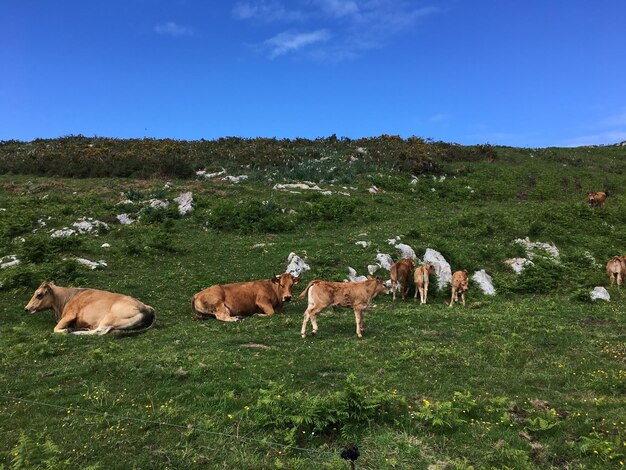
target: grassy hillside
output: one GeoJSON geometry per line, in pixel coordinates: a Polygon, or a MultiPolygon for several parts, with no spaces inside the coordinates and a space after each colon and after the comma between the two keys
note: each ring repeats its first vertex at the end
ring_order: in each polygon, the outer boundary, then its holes
{"type": "MultiPolygon", "coordinates": [[[[611,302],[591,303],[587,295],[593,286],[609,286],[604,267],[611,255],[626,254],[626,198],[624,194],[625,148],[529,149],[465,147],[387,137],[365,140],[278,141],[282,150],[265,154],[257,142],[166,143],[200,149],[185,165],[180,177],[117,178],[114,157],[98,165],[72,158],[63,141],[0,144],[0,249],[0,257],[15,254],[22,264],[0,269],[0,466],[15,468],[349,468],[338,454],[350,441],[360,446],[359,468],[602,468],[619,467],[626,457],[626,339],[624,323],[626,292],[610,286],[611,302]],[[378,251],[400,256],[386,240],[398,235],[421,256],[427,247],[440,251],[455,269],[485,270],[493,276],[498,295],[488,298],[471,284],[466,307],[446,307],[449,291],[431,291],[428,306],[378,297],[366,315],[364,338],[356,339],[353,312],[341,309],[321,315],[318,338],[298,336],[306,302],[294,301],[272,318],[251,317],[239,323],[193,322],[188,299],[210,284],[265,278],[284,269],[290,251],[306,257],[311,269],[302,279],[344,280],[351,266],[363,275],[378,251]],[[53,312],[25,315],[22,309],[42,279],[55,279],[58,284],[101,288],[135,296],[157,309],[158,324],[144,335],[126,338],[53,335],[53,312]],[[561,251],[560,262],[540,261],[517,276],[503,262],[524,253],[512,240],[522,237],[555,244],[561,251]],[[64,238],[50,238],[50,232],[89,217],[108,223],[111,228],[64,238]],[[304,189],[296,193],[272,189],[275,183],[313,181],[332,195],[304,189]],[[222,171],[229,175],[249,175],[244,182],[194,179],[195,170],[222,171]],[[606,207],[592,211],[585,206],[586,192],[610,190],[606,207]],[[182,192],[193,191],[194,211],[182,218],[172,200],[182,192]],[[91,271],[70,260],[76,257],[106,261],[108,267],[91,271]],[[168,208],[149,208],[151,198],[172,201],[168,208]],[[124,212],[138,222],[121,226],[115,216],[124,212]],[[53,175],[90,176],[108,166],[102,177],[73,179],[53,175]],[[43,166],[28,166],[26,147],[37,148],[31,157],[43,166]],[[372,242],[366,249],[354,244],[359,239],[372,242]],[[227,143],[232,153],[217,156],[227,143]]],[[[125,175],[156,176],[155,161],[167,168],[169,152],[156,159],[147,151],[148,167],[125,175]]],[[[117,141],[136,158],[140,142],[117,141]]],[[[80,140],[83,151],[99,142],[80,140]]]]}

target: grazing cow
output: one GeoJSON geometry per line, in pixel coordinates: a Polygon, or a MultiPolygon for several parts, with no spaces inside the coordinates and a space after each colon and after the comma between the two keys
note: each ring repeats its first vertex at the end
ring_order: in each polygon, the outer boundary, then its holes
{"type": "Polygon", "coordinates": [[[396,300],[396,286],[400,286],[402,298],[404,300],[410,288],[410,276],[416,262],[410,258],[405,258],[404,260],[392,263],[390,270],[390,276],[392,287],[393,302],[396,300]]]}
{"type": "Polygon", "coordinates": [[[453,273],[451,283],[452,287],[452,291],[451,300],[448,307],[452,307],[454,302],[457,301],[458,303],[458,295],[461,294],[462,304],[465,307],[465,293],[468,289],[468,278],[467,271],[457,271],[453,273]]]}
{"type": "Polygon", "coordinates": [[[426,304],[427,302],[429,282],[429,275],[435,274],[435,267],[431,264],[425,264],[416,269],[414,273],[414,280],[416,287],[415,294],[414,298],[417,299],[418,293],[419,291],[420,299],[420,304],[426,304]]]}
{"type": "Polygon", "coordinates": [[[32,313],[53,308],[57,323],[54,329],[54,333],[89,334],[103,335],[109,332],[118,333],[139,333],[145,331],[154,325],[156,318],[156,312],[153,308],[129,296],[95,289],[77,288],[68,288],[55,285],[54,282],[43,282],[37,289],[29,302],[24,309],[28,313],[32,313]]]}
{"type": "Polygon", "coordinates": [[[611,286],[615,281],[618,287],[623,285],[623,280],[626,275],[626,256],[615,256],[608,261],[606,269],[607,269],[607,274],[609,277],[611,286]]]}
{"type": "Polygon", "coordinates": [[[598,206],[603,206],[606,200],[608,194],[605,192],[588,192],[587,203],[588,201],[588,207],[593,208],[597,207],[598,206]]]}
{"type": "Polygon", "coordinates": [[[363,312],[368,306],[372,299],[382,292],[389,293],[382,278],[369,278],[365,281],[355,282],[330,282],[318,280],[312,281],[300,295],[298,299],[303,300],[308,291],[308,306],[304,313],[304,319],[300,335],[305,339],[307,324],[310,319],[313,329],[312,333],[314,337],[318,330],[316,317],[319,312],[330,306],[352,307],[355,314],[357,336],[362,338],[363,320],[363,312]]]}
{"type": "Polygon", "coordinates": [[[211,286],[194,295],[191,302],[192,311],[196,314],[196,319],[206,319],[208,315],[214,315],[218,320],[231,322],[241,320],[241,316],[249,316],[257,313],[261,316],[269,316],[282,309],[284,302],[291,301],[293,285],[299,282],[298,278],[289,273],[284,273],[271,279],[211,286]]]}

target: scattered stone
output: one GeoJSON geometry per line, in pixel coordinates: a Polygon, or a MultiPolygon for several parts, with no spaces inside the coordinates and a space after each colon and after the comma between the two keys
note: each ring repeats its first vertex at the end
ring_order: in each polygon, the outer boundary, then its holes
{"type": "Polygon", "coordinates": [[[236,184],[246,180],[249,179],[249,175],[231,176],[230,175],[223,178],[221,180],[231,182],[236,184]]]}
{"type": "Polygon", "coordinates": [[[151,208],[155,209],[162,208],[166,208],[169,206],[169,202],[165,200],[153,199],[151,199],[147,202],[151,208]]]}
{"type": "Polygon", "coordinates": [[[524,246],[527,255],[530,260],[537,256],[546,256],[546,253],[548,258],[558,259],[560,255],[559,251],[555,245],[547,243],[539,242],[531,242],[528,237],[523,239],[519,238],[512,242],[524,246]]]}
{"type": "Polygon", "coordinates": [[[83,258],[73,258],[76,262],[93,270],[100,268],[104,268],[108,266],[107,265],[106,261],[102,260],[96,262],[83,258]]]}
{"type": "Polygon", "coordinates": [[[189,213],[193,210],[192,203],[193,205],[193,199],[192,192],[184,192],[186,193],[181,193],[178,197],[173,200],[178,203],[179,215],[183,216],[189,213]]]}
{"type": "Polygon", "coordinates": [[[445,286],[451,282],[452,273],[451,272],[451,268],[449,264],[445,259],[442,254],[435,250],[427,248],[423,258],[423,263],[428,263],[434,265],[438,283],[438,290],[442,290],[445,286]]]}
{"type": "Polygon", "coordinates": [[[376,257],[377,260],[379,264],[379,266],[389,271],[390,271],[393,261],[390,255],[382,253],[378,253],[376,257]]]}
{"type": "Polygon", "coordinates": [[[292,190],[296,189],[307,190],[311,190],[322,191],[322,189],[317,185],[313,183],[288,183],[284,184],[275,184],[272,189],[277,190],[292,190]]]}
{"type": "Polygon", "coordinates": [[[71,225],[77,229],[78,233],[82,234],[91,233],[95,229],[102,227],[107,230],[109,230],[109,225],[101,221],[95,220],[92,218],[86,218],[88,219],[83,218],[78,220],[71,225]]]}
{"type": "Polygon", "coordinates": [[[487,274],[484,269],[478,271],[473,274],[472,279],[475,283],[477,283],[482,292],[487,295],[496,295],[496,291],[493,285],[492,277],[488,274],[487,274]]]}
{"type": "Polygon", "coordinates": [[[363,246],[361,247],[366,248],[370,245],[370,242],[366,241],[358,241],[354,243],[356,244],[355,245],[363,246]]]}
{"type": "Polygon", "coordinates": [[[8,210],[5,208],[0,208],[0,212],[5,212],[8,210]]]}
{"type": "Polygon", "coordinates": [[[116,217],[120,224],[125,225],[129,225],[135,222],[135,220],[130,218],[128,214],[124,213],[116,216],[116,217]]]}
{"type": "Polygon", "coordinates": [[[163,189],[166,190],[170,189],[171,187],[172,189],[173,184],[170,182],[166,182],[164,185],[163,189]]]}
{"type": "Polygon", "coordinates": [[[367,267],[369,274],[373,276],[376,271],[382,267],[378,264],[371,264],[367,266],[367,267]]]}
{"type": "Polygon", "coordinates": [[[67,227],[63,227],[65,228],[57,230],[51,232],[51,238],[57,238],[68,237],[73,235],[77,233],[76,231],[67,227]]]}
{"type": "Polygon", "coordinates": [[[322,190],[320,194],[325,195],[327,196],[332,195],[332,191],[328,190],[324,190],[323,192],[322,190]]]}
{"type": "Polygon", "coordinates": [[[528,259],[524,258],[510,258],[505,261],[505,264],[509,266],[518,274],[520,274],[524,269],[526,265],[530,265],[534,264],[533,262],[528,259]]]}
{"type": "Polygon", "coordinates": [[[305,272],[311,269],[309,265],[301,258],[293,252],[288,255],[288,264],[287,268],[285,272],[292,274],[292,276],[299,278],[305,272]]]}
{"type": "Polygon", "coordinates": [[[374,194],[385,192],[378,188],[374,185],[372,185],[368,190],[369,193],[374,194]]]}
{"type": "Polygon", "coordinates": [[[17,257],[16,255],[8,255],[1,258],[0,259],[0,269],[3,269],[14,266],[19,265],[21,262],[17,257]]]}
{"type": "Polygon", "coordinates": [[[207,173],[207,170],[202,170],[196,171],[196,176],[200,178],[209,179],[210,179],[226,174],[226,170],[222,168],[222,171],[210,173],[207,173]]]}
{"type": "Polygon", "coordinates": [[[348,267],[349,272],[348,277],[345,281],[346,282],[356,282],[365,281],[368,279],[367,276],[363,276],[363,275],[359,276],[357,275],[356,270],[351,267],[348,267]]]}
{"type": "Polygon", "coordinates": [[[601,300],[610,301],[610,295],[606,288],[598,286],[593,289],[590,295],[590,297],[592,301],[601,300]]]}
{"type": "Polygon", "coordinates": [[[107,249],[111,247],[112,246],[108,243],[103,243],[101,246],[101,248],[103,248],[107,249]]]}

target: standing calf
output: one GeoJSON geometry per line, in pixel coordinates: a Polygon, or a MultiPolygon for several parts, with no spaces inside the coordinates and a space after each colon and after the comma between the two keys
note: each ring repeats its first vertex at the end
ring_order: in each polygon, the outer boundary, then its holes
{"type": "Polygon", "coordinates": [[[461,293],[462,305],[465,306],[465,293],[468,289],[468,280],[467,271],[456,271],[452,276],[452,291],[451,300],[448,307],[452,307],[454,302],[457,301],[458,303],[458,295],[461,293]]]}
{"type": "Polygon", "coordinates": [[[319,312],[330,306],[352,307],[355,313],[356,333],[358,337],[362,337],[363,321],[363,312],[368,306],[372,299],[382,292],[389,293],[382,278],[370,278],[366,281],[356,282],[330,282],[318,280],[311,281],[298,298],[302,301],[308,291],[308,306],[304,313],[304,317],[301,332],[302,339],[306,337],[306,330],[309,319],[313,328],[312,333],[314,337],[318,330],[316,317],[319,312]]]}
{"type": "Polygon", "coordinates": [[[615,281],[618,286],[622,286],[624,277],[626,276],[626,256],[615,256],[608,261],[606,269],[607,269],[607,274],[609,277],[611,286],[615,281]]]}
{"type": "Polygon", "coordinates": [[[414,280],[416,288],[414,297],[416,300],[419,292],[420,298],[420,304],[426,304],[427,302],[429,282],[429,274],[435,274],[435,267],[431,264],[425,264],[422,266],[415,269],[414,276],[414,280]]]}
{"type": "Polygon", "coordinates": [[[410,277],[412,269],[415,265],[415,260],[406,257],[403,261],[395,262],[391,265],[390,273],[391,285],[392,283],[393,302],[396,298],[396,286],[399,285],[403,301],[405,299],[410,287],[410,277]]]}
{"type": "Polygon", "coordinates": [[[605,202],[607,197],[607,193],[605,192],[589,192],[588,195],[587,199],[588,205],[590,208],[594,208],[598,206],[603,206],[605,202]]]}

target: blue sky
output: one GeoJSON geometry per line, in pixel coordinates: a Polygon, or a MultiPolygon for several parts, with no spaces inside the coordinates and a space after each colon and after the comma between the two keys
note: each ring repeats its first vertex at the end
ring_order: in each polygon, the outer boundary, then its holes
{"type": "Polygon", "coordinates": [[[384,134],[414,135],[465,144],[484,143],[533,147],[615,143],[626,139],[626,2],[621,0],[574,1],[364,0],[247,0],[241,1],[161,0],[0,0],[0,140],[46,138],[79,133],[88,136],[212,139],[225,136],[294,138],[336,135],[354,138],[384,134]]]}

